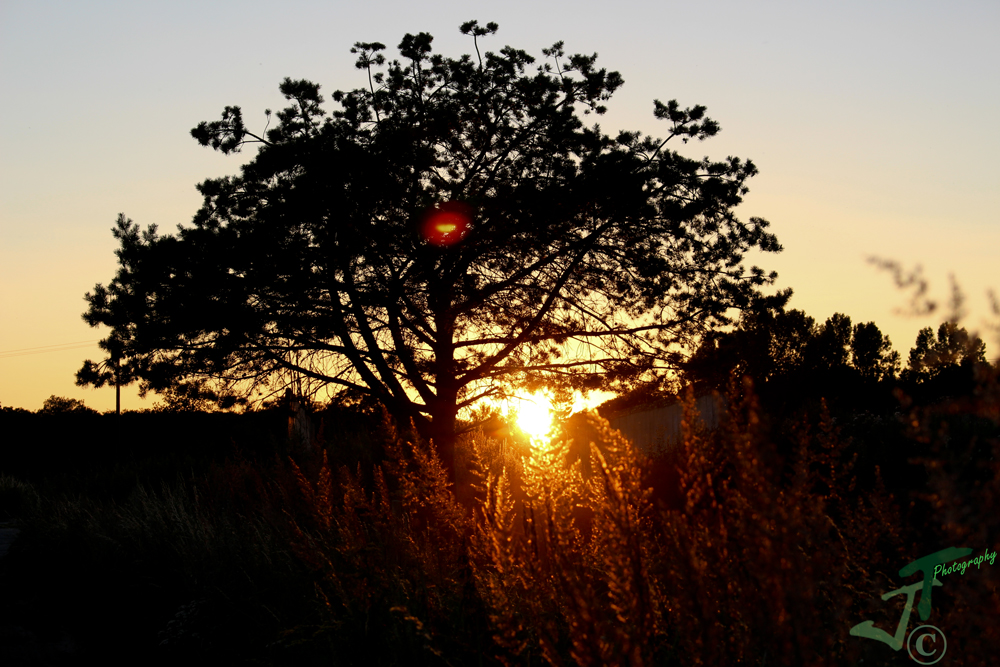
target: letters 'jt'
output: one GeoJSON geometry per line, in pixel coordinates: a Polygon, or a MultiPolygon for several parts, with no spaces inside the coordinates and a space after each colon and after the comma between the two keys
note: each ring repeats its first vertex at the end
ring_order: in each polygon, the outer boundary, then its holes
{"type": "Polygon", "coordinates": [[[899,576],[906,577],[920,571],[924,576],[923,581],[913,583],[882,595],[883,601],[902,593],[907,594],[907,601],[901,618],[894,635],[890,635],[884,630],[874,627],[874,623],[871,619],[851,627],[850,635],[873,639],[883,642],[898,651],[902,648],[905,635],[913,605],[913,601],[917,590],[921,590],[921,594],[918,609],[921,620],[926,621],[930,615],[932,603],[931,591],[933,586],[943,585],[934,575],[934,569],[936,565],[948,563],[971,554],[972,548],[951,547],[923,557],[908,564],[899,571],[899,576]]]}

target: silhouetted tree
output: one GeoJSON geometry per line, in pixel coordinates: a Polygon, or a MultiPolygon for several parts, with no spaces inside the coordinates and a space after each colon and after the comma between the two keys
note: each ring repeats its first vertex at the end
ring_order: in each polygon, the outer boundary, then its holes
{"type": "Polygon", "coordinates": [[[807,344],[806,353],[812,370],[816,372],[827,372],[834,369],[846,368],[849,364],[851,351],[852,331],[852,325],[850,317],[841,313],[835,313],[818,328],[807,344]]]}
{"type": "Polygon", "coordinates": [[[199,186],[205,202],[190,226],[169,237],[128,227],[119,257],[140,256],[139,264],[125,264],[108,289],[89,296],[88,318],[110,326],[127,341],[145,386],[160,390],[186,378],[210,378],[248,390],[309,381],[368,393],[431,438],[451,470],[457,411],[518,384],[558,383],[564,387],[624,386],[676,366],[682,355],[677,345],[727,320],[727,309],[746,306],[757,290],[776,276],[741,264],[746,250],[780,251],[764,220],[739,221],[734,213],[756,169],[750,161],[689,159],[666,147],[669,140],[705,139],[720,131],[702,108],[654,101],[654,115],[668,124],[665,140],[623,131],[614,138],[584,124],[580,115],[605,113],[604,102],[623,84],[620,74],[596,68],[596,55],[566,55],[561,41],[543,51],[547,61],[530,73],[535,58],[516,48],[481,53],[477,41],[498,28],[471,21],[460,28],[473,38],[477,55],[451,59],[432,53],[430,34],[406,35],[398,46],[403,61],[386,62],[380,43],[356,43],[357,67],[366,71],[368,87],[331,95],[338,108],[327,114],[317,83],[284,79],[279,89],[292,105],[277,114],[277,125],[258,136],[247,129],[239,107],[227,107],[219,121],[201,123],[191,133],[200,143],[230,154],[251,141],[261,148],[238,176],[207,180],[199,186]],[[141,310],[122,313],[115,289],[136,295],[141,310]]]}
{"type": "Polygon", "coordinates": [[[707,334],[690,360],[684,364],[683,381],[700,388],[725,390],[731,381],[747,376],[753,379],[760,389],[766,387],[771,381],[797,373],[803,369],[805,361],[805,350],[815,337],[816,325],[813,319],[800,310],[784,310],[792,291],[787,290],[771,298],[756,300],[753,306],[742,313],[738,325],[731,331],[714,331],[707,334]]]}
{"type": "Polygon", "coordinates": [[[98,414],[96,410],[86,406],[83,401],[76,399],[52,395],[44,401],[39,413],[46,414],[64,414],[68,413],[77,414],[98,414]]]}
{"type": "MultiPolygon", "coordinates": [[[[98,363],[87,359],[76,373],[76,385],[81,386],[93,386],[97,388],[113,384],[116,392],[116,415],[121,413],[120,388],[137,380],[139,376],[137,362],[131,351],[131,324],[139,317],[138,313],[145,304],[137,302],[134,288],[139,259],[137,249],[143,247],[138,227],[120,213],[112,233],[122,246],[115,251],[119,261],[118,276],[107,288],[100,284],[96,285],[94,292],[86,294],[85,298],[91,306],[82,318],[92,327],[103,325],[111,327],[109,336],[99,342],[99,347],[107,353],[107,357],[98,363]]],[[[145,395],[145,388],[140,392],[145,395]]]]}
{"type": "Polygon", "coordinates": [[[963,395],[969,393],[976,382],[977,369],[987,365],[985,354],[985,344],[978,336],[970,335],[966,329],[951,321],[941,323],[936,332],[930,327],[923,328],[918,333],[915,343],[908,356],[908,363],[901,376],[907,392],[921,402],[948,396],[963,395]]]}
{"type": "Polygon", "coordinates": [[[957,323],[948,321],[939,325],[936,336],[932,327],[925,327],[919,331],[914,346],[909,352],[907,369],[911,375],[917,378],[932,378],[950,366],[967,365],[976,362],[985,363],[985,343],[977,336],[970,336],[965,327],[959,327],[957,323]]]}
{"type": "Polygon", "coordinates": [[[851,342],[851,358],[853,367],[867,380],[873,381],[894,380],[900,369],[900,354],[893,349],[888,335],[883,335],[874,322],[855,325],[851,342]]]}
{"type": "Polygon", "coordinates": [[[899,356],[892,348],[891,342],[873,322],[853,326],[849,316],[836,312],[816,329],[815,336],[808,343],[805,350],[807,374],[803,379],[807,386],[805,394],[815,397],[824,397],[845,409],[878,412],[892,405],[889,383],[895,379],[899,356]]]}
{"type": "Polygon", "coordinates": [[[800,310],[784,310],[790,291],[765,300],[758,300],[754,307],[743,312],[738,325],[730,332],[716,331],[708,334],[690,360],[684,365],[683,380],[703,389],[725,389],[730,382],[747,376],[753,379],[758,391],[775,407],[777,403],[795,404],[808,397],[842,398],[852,396],[862,402],[872,400],[877,384],[894,379],[899,366],[899,354],[892,349],[891,341],[871,322],[852,326],[849,316],[837,312],[818,327],[813,319],[800,310]]]}

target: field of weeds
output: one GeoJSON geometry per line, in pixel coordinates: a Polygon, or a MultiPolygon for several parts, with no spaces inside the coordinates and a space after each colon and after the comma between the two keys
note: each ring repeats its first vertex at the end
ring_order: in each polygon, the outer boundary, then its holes
{"type": "MultiPolygon", "coordinates": [[[[880,596],[921,579],[898,574],[911,560],[953,546],[996,550],[1000,528],[996,377],[990,377],[971,398],[915,410],[890,428],[832,417],[824,409],[781,433],[769,432],[753,397],[733,401],[720,429],[699,430],[690,410],[681,445],[654,457],[640,453],[594,413],[577,417],[575,428],[546,443],[491,439],[479,433],[466,438],[462,450],[467,488],[456,494],[428,444],[379,420],[341,428],[328,424],[313,456],[225,456],[196,467],[144,478],[138,463],[131,492],[110,492],[99,474],[68,491],[6,475],[0,480],[0,508],[22,531],[0,566],[0,625],[9,664],[76,664],[99,659],[106,663],[178,664],[196,659],[248,665],[823,665],[909,664],[907,650],[849,632],[866,619],[893,635],[907,596],[880,596]],[[881,470],[893,459],[922,473],[915,487],[912,472],[887,486],[881,470]],[[888,429],[898,437],[888,454],[866,431],[882,436],[888,429]]],[[[1000,646],[998,568],[984,566],[942,579],[929,618],[921,621],[943,630],[953,664],[986,665],[1000,646]]]]}

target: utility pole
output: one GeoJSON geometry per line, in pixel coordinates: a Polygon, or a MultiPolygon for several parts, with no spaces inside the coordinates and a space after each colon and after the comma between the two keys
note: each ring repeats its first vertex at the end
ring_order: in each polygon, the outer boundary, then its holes
{"type": "Polygon", "coordinates": [[[121,411],[120,404],[120,368],[117,356],[114,360],[114,379],[116,394],[116,416],[120,416],[121,411]]]}

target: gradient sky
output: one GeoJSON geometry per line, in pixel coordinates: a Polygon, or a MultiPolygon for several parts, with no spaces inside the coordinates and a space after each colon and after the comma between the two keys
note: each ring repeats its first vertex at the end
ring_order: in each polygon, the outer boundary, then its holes
{"type": "MultiPolygon", "coordinates": [[[[403,33],[430,32],[437,51],[453,57],[473,50],[471,39],[460,34],[457,26],[468,19],[499,22],[500,32],[483,43],[491,51],[508,44],[541,58],[541,49],[563,39],[568,52],[600,53],[598,65],[620,72],[626,81],[599,122],[609,135],[625,129],[665,135],[652,114],[653,98],[705,105],[723,129],[719,136],[681,151],[693,156],[750,158],[761,169],[739,214],[767,218],[786,250],[754,260],[780,274],[779,285],[796,291],[791,304],[820,321],[839,311],[858,322],[875,321],[905,358],[920,327],[939,323],[942,317],[908,318],[894,313],[907,303],[888,275],[864,262],[871,254],[923,267],[937,296],[946,297],[951,272],[969,296],[966,327],[983,330],[989,311],[985,291],[1000,284],[1000,3],[989,1],[741,2],[733,0],[617,2],[305,2],[68,2],[7,0],[0,5],[0,350],[0,405],[38,409],[49,394],[78,398],[101,411],[114,407],[114,389],[77,388],[73,376],[85,358],[101,358],[95,342],[105,334],[83,323],[84,293],[113,277],[116,266],[111,228],[118,213],[168,232],[189,221],[201,203],[195,183],[235,171],[252,153],[228,157],[199,146],[187,133],[201,120],[216,120],[225,105],[240,105],[250,129],[263,129],[265,108],[284,108],[276,86],[285,75],[322,83],[322,92],[359,87],[366,83],[348,50],[355,41],[382,41],[393,55],[403,33]]],[[[149,407],[132,388],[123,391],[123,408],[149,407]]],[[[990,359],[1000,350],[994,337],[986,336],[990,359]]]]}

